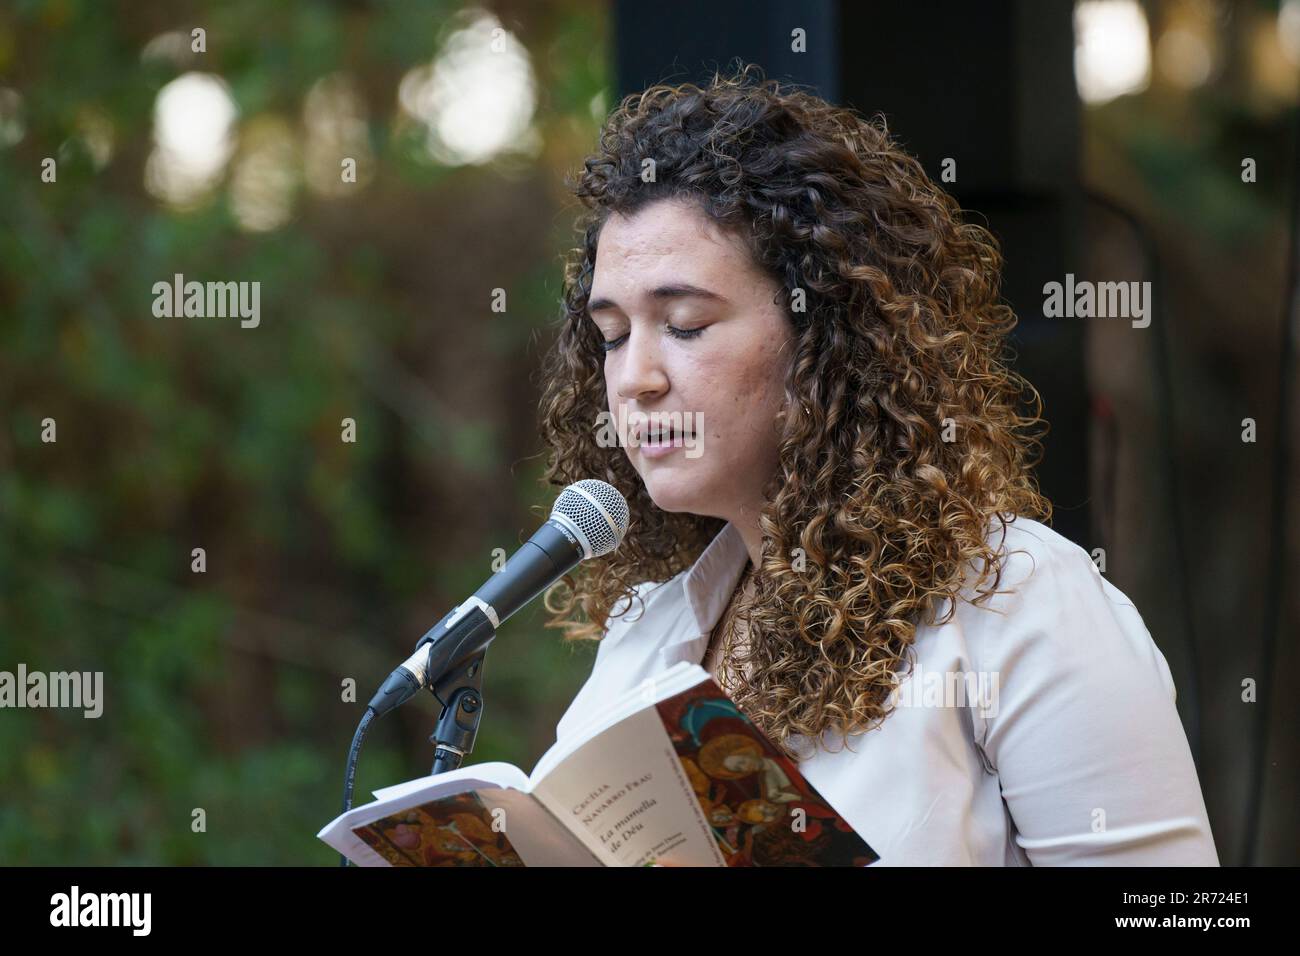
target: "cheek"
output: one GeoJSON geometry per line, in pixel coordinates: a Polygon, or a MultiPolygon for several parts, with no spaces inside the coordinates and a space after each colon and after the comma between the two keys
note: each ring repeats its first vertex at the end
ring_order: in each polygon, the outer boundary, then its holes
{"type": "Polygon", "coordinates": [[[712,458],[728,468],[766,463],[771,459],[779,439],[775,425],[776,416],[784,401],[784,385],[768,363],[753,363],[739,368],[733,363],[712,379],[704,409],[707,436],[719,453],[712,458]]]}
{"type": "Polygon", "coordinates": [[[760,419],[768,420],[784,399],[784,383],[783,370],[779,365],[779,357],[775,347],[766,347],[753,356],[752,360],[734,370],[733,392],[745,411],[745,417],[756,423],[760,419]]]}

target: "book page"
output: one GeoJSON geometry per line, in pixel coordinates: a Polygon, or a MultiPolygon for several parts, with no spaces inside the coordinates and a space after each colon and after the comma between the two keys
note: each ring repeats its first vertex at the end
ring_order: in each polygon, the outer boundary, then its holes
{"type": "Polygon", "coordinates": [[[652,706],[629,716],[578,748],[534,787],[534,795],[609,865],[638,866],[657,860],[676,865],[717,866],[726,865],[656,709],[652,706]]]}
{"type": "Polygon", "coordinates": [[[530,777],[530,789],[535,790],[538,782],[543,779],[572,753],[589,740],[633,714],[699,683],[713,680],[704,669],[688,662],[680,662],[653,679],[631,689],[558,741],[539,758],[530,777]]]}
{"type": "Polygon", "coordinates": [[[594,735],[576,745],[567,740],[534,771],[533,792],[562,820],[581,829],[594,851],[611,856],[618,865],[642,865],[654,857],[675,865],[776,866],[866,866],[879,860],[878,855],[800,773],[798,764],[779,750],[733,703],[701,667],[688,665],[666,671],[654,703],[647,705],[632,694],[570,736],[594,735]],[[620,713],[636,708],[634,713],[606,727],[620,713]]]}
{"type": "Polygon", "coordinates": [[[532,796],[515,789],[488,788],[455,793],[394,811],[374,821],[355,827],[352,834],[374,855],[357,854],[361,865],[449,867],[601,866],[600,861],[532,796]]]}
{"type": "Polygon", "coordinates": [[[493,785],[504,788],[513,788],[527,792],[530,788],[527,779],[519,768],[505,762],[486,762],[463,767],[440,774],[427,776],[372,791],[376,801],[399,798],[405,793],[413,793],[427,787],[436,787],[438,790],[430,790],[428,796],[444,791],[448,786],[458,781],[464,783],[459,789],[470,789],[493,785]]]}
{"type": "Polygon", "coordinates": [[[336,818],[316,835],[320,839],[360,865],[377,866],[394,865],[394,860],[379,853],[354,833],[355,829],[417,806],[459,793],[485,789],[527,789],[527,780],[519,769],[509,764],[490,762],[421,778],[381,790],[382,798],[352,809],[336,818]]]}

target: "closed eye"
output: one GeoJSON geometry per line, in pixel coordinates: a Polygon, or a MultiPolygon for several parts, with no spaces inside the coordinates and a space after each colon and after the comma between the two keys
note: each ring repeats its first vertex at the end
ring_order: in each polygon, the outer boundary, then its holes
{"type": "MultiPolygon", "coordinates": [[[[679,329],[667,324],[666,330],[670,336],[679,339],[693,339],[699,336],[704,330],[705,326],[688,330],[679,329]]],[[[625,335],[617,339],[602,342],[602,351],[609,352],[615,350],[629,337],[625,335]]]]}

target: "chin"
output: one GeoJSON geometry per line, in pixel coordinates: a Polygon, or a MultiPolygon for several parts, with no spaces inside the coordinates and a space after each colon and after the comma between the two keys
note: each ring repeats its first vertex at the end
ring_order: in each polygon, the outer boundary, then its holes
{"type": "Polygon", "coordinates": [[[661,476],[648,479],[642,478],[649,496],[655,505],[661,510],[672,513],[687,512],[695,512],[701,500],[697,483],[680,478],[661,476]]]}

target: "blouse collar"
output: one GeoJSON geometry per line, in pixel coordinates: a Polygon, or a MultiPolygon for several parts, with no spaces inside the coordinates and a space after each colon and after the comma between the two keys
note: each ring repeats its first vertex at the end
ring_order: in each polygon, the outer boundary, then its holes
{"type": "Polygon", "coordinates": [[[697,632],[687,640],[710,634],[725,609],[750,558],[742,536],[733,523],[728,522],[702,553],[685,575],[683,585],[688,604],[694,616],[697,632]]]}

